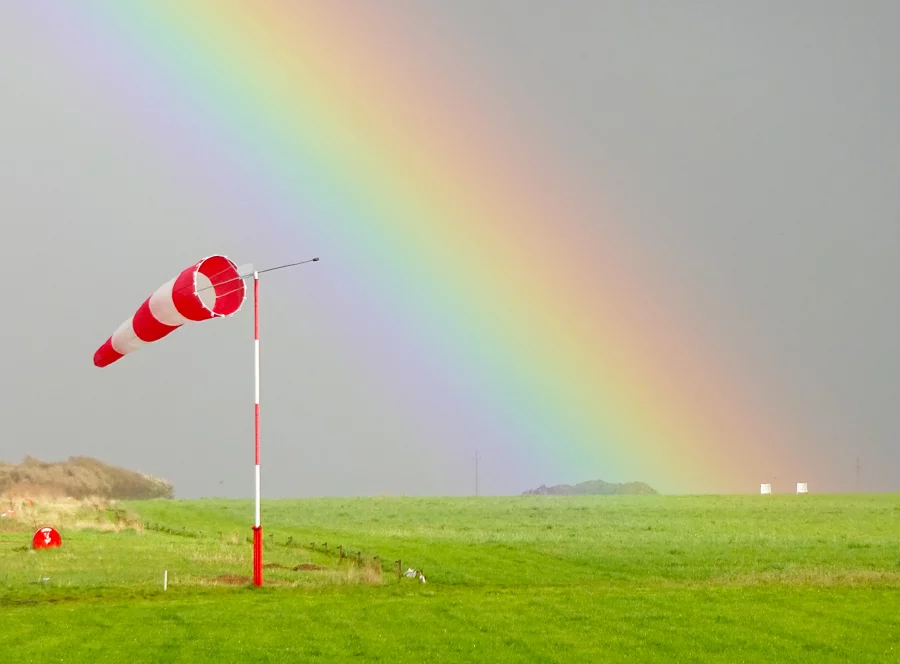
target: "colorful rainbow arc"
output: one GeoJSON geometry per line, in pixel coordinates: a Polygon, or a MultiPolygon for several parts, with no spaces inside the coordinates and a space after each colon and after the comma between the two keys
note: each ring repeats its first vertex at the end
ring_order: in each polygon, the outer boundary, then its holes
{"type": "MultiPolygon", "coordinates": [[[[355,287],[376,290],[392,315],[414,321],[423,335],[441,344],[433,356],[511,433],[522,454],[534,455],[535,463],[594,470],[626,478],[656,478],[669,489],[753,490],[761,444],[776,450],[787,428],[756,413],[737,381],[717,375],[716,348],[697,344],[684,330],[690,324],[656,284],[652,270],[637,272],[587,192],[571,191],[565,174],[543,152],[531,150],[495,103],[468,103],[473,77],[437,65],[438,52],[416,50],[416,35],[396,27],[405,19],[358,3],[196,2],[110,3],[54,17],[67,35],[95,54],[94,66],[105,68],[118,91],[141,90],[142,112],[162,114],[160,141],[174,125],[197,130],[228,153],[236,190],[264,190],[275,207],[316,212],[301,232],[316,237],[320,247],[347,245],[358,259],[355,287]],[[95,35],[71,34],[73,24],[95,35]]],[[[204,167],[223,169],[208,155],[197,157],[204,167]]]]}

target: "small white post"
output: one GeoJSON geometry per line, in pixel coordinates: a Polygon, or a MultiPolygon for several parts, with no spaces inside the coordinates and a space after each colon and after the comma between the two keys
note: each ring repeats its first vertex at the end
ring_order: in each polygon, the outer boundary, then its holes
{"type": "Polygon", "coordinates": [[[167,570],[164,570],[164,575],[163,588],[165,592],[167,589],[167,570]]]}
{"type": "Polygon", "coordinates": [[[805,483],[799,483],[798,481],[797,486],[797,494],[804,494],[808,493],[808,484],[804,482],[805,483]]]}
{"type": "Polygon", "coordinates": [[[763,494],[771,494],[771,484],[767,483],[765,483],[760,485],[760,493],[763,494]]]}

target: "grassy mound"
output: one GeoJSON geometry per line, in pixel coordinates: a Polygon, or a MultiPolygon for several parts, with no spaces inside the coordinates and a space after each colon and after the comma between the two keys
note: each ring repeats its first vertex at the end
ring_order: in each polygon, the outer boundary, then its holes
{"type": "Polygon", "coordinates": [[[62,462],[44,462],[28,456],[19,464],[0,462],[0,497],[10,500],[18,498],[34,500],[39,497],[45,501],[70,498],[82,500],[91,497],[109,500],[135,500],[159,498],[173,498],[174,488],[169,481],[127,469],[105,464],[95,458],[79,456],[70,458],[62,462]]]}
{"type": "Polygon", "coordinates": [[[535,489],[525,491],[522,495],[654,495],[658,492],[645,482],[610,483],[599,479],[586,481],[572,485],[565,484],[549,486],[543,485],[535,489]]]}

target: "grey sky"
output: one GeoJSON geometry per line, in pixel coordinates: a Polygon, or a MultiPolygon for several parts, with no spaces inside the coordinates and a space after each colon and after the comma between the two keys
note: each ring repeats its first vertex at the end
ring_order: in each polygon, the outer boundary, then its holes
{"type": "MultiPolygon", "coordinates": [[[[900,167],[900,6],[895,2],[541,2],[404,2],[420,21],[441,25],[443,44],[499,85],[512,108],[621,211],[645,254],[684,294],[691,318],[740,361],[756,368],[753,387],[809,432],[811,489],[853,491],[855,458],[860,456],[866,490],[900,490],[900,187],[895,186],[900,167]]],[[[272,247],[250,231],[220,236],[218,221],[236,211],[167,175],[165,161],[107,103],[110,93],[85,84],[49,45],[32,13],[5,2],[0,9],[0,241],[7,286],[0,352],[5,380],[0,391],[0,459],[18,462],[26,453],[50,460],[81,453],[170,478],[181,495],[251,496],[252,419],[235,427],[233,418],[252,398],[248,321],[172,335],[170,352],[130,356],[135,372],[102,373],[89,363],[93,351],[152,289],[207,252],[210,244],[242,261],[272,247]],[[200,391],[189,400],[170,396],[191,383],[200,391]],[[225,355],[245,364],[223,365],[225,355]]],[[[449,443],[454,436],[471,440],[472,430],[437,432],[429,428],[428,411],[408,413],[404,397],[430,386],[361,381],[353,359],[312,352],[304,376],[274,372],[263,393],[265,426],[280,435],[264,449],[265,495],[455,494],[472,492],[472,446],[449,443]]],[[[266,284],[270,356],[326,346],[334,310],[353,306],[328,286],[334,268],[325,260],[304,274],[266,284]]],[[[544,483],[616,478],[592,468],[584,476],[544,477],[484,442],[481,486],[486,493],[514,493],[544,483]]],[[[344,331],[348,343],[366,330],[344,331]]]]}

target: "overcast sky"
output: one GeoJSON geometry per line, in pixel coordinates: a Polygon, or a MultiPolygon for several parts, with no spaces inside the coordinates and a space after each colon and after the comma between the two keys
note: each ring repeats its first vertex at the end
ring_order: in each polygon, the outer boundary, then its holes
{"type": "MultiPolygon", "coordinates": [[[[519,0],[402,2],[415,20],[442,35],[442,45],[501,85],[508,107],[591,185],[614,195],[629,232],[689,298],[695,320],[722,333],[729,351],[755,367],[798,428],[819,433],[814,464],[821,490],[854,491],[859,456],[864,490],[900,491],[900,39],[900,4],[891,1],[693,2],[526,2],[519,0]]],[[[237,258],[271,252],[271,242],[233,230],[220,237],[210,216],[220,212],[210,193],[171,182],[154,152],[110,108],[110,91],[85,86],[33,12],[7,2],[0,7],[0,237],[6,285],[0,348],[0,460],[19,461],[26,453],[46,460],[84,454],[170,478],[181,496],[252,496],[252,418],[236,427],[232,418],[253,399],[247,371],[220,361],[228,356],[251,362],[246,315],[241,324],[172,335],[172,352],[134,358],[135,372],[103,373],[89,363],[94,350],[149,292],[208,251],[209,244],[237,258]],[[140,257],[114,250],[122,238],[144,240],[140,257]]],[[[325,260],[305,275],[268,284],[271,354],[311,347],[306,375],[272,372],[263,394],[266,427],[296,444],[266,447],[265,495],[468,494],[472,489],[472,447],[435,439],[426,412],[404,411],[403,389],[386,374],[376,383],[360,383],[358,368],[331,343],[330,312],[351,304],[328,297],[332,274],[325,260]]],[[[486,443],[482,447],[482,492],[514,494],[541,484],[605,478],[601,468],[549,478],[486,443]]]]}

